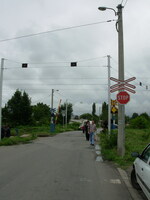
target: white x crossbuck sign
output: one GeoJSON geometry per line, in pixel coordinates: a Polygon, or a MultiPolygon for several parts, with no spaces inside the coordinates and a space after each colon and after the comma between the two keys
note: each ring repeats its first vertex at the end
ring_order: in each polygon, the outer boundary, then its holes
{"type": "Polygon", "coordinates": [[[111,93],[116,91],[125,90],[126,90],[132,93],[136,93],[135,90],[132,90],[136,88],[137,87],[131,84],[128,83],[136,79],[135,77],[130,78],[126,80],[122,81],[113,77],[110,77],[110,81],[111,80],[115,82],[117,82],[117,84],[111,86],[110,88],[111,90],[110,91],[111,93]]]}

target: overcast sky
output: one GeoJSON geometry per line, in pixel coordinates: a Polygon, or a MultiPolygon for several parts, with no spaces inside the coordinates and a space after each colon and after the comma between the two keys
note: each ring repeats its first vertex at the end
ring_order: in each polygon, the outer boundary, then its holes
{"type": "MultiPolygon", "coordinates": [[[[146,112],[150,115],[150,55],[150,14],[149,10],[150,6],[150,1],[130,0],[72,0],[0,0],[1,9],[0,16],[0,58],[5,58],[4,64],[2,101],[4,106],[17,89],[28,93],[34,105],[40,102],[46,103],[47,105],[51,105],[51,93],[54,88],[54,107],[57,107],[61,98],[63,103],[67,101],[73,104],[74,114],[91,113],[93,101],[97,106],[97,112],[98,114],[103,102],[108,102],[108,78],[107,55],[111,55],[111,76],[118,79],[118,34],[116,30],[115,25],[117,18],[112,10],[107,10],[104,12],[98,10],[99,5],[113,8],[117,11],[117,5],[121,4],[125,6],[123,10],[124,48],[125,79],[136,77],[136,81],[129,82],[136,86],[136,94],[130,93],[130,102],[125,106],[126,114],[130,115],[135,112],[139,113],[146,112]],[[21,68],[21,63],[28,63],[28,68],[25,69],[21,68]],[[77,67],[70,67],[70,62],[77,62],[77,67]],[[29,35],[31,37],[21,37],[29,35]],[[141,81],[142,86],[138,85],[141,81]]],[[[117,92],[111,94],[111,98],[115,100],[117,92]]],[[[111,85],[116,84],[112,80],[111,85]]]]}

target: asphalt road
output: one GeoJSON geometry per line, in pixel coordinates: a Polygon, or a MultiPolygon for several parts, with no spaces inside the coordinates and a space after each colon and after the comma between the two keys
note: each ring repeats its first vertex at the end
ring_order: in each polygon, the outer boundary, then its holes
{"type": "Polygon", "coordinates": [[[81,132],[77,131],[77,132],[62,133],[54,137],[50,137],[40,138],[30,144],[12,146],[4,147],[0,147],[0,200],[98,200],[131,200],[131,197],[118,172],[117,169],[105,162],[96,162],[96,156],[94,147],[91,147],[81,132]]]}

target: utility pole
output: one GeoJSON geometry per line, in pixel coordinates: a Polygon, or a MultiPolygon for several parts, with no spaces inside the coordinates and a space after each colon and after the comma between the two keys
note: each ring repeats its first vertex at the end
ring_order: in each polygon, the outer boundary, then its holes
{"type": "Polygon", "coordinates": [[[0,80],[0,141],[2,136],[1,134],[3,133],[1,132],[2,126],[2,95],[3,81],[3,77],[4,63],[4,58],[2,58],[1,61],[1,67],[0,80]]]}
{"type": "MultiPolygon", "coordinates": [[[[119,71],[118,78],[119,80],[124,81],[124,53],[123,36],[123,27],[122,10],[123,6],[121,4],[117,6],[118,10],[117,14],[118,16],[118,64],[119,62],[118,71],[119,71]]],[[[122,104],[118,104],[118,137],[117,146],[118,154],[123,157],[125,153],[125,131],[124,133],[125,125],[125,106],[122,104]]]]}
{"type": "MultiPolygon", "coordinates": [[[[118,67],[119,75],[118,73],[118,78],[120,81],[124,81],[124,53],[123,36],[123,27],[122,10],[123,7],[120,3],[117,7],[118,11],[117,12],[112,8],[105,7],[101,7],[97,8],[101,11],[104,11],[108,9],[113,10],[115,14],[115,16],[118,16],[118,20],[116,24],[117,29],[118,33],[118,63],[119,63],[118,67]]],[[[123,157],[125,153],[125,135],[124,131],[125,125],[125,106],[122,104],[118,104],[118,137],[117,146],[118,154],[123,157]]]]}
{"type": "Polygon", "coordinates": [[[54,89],[52,89],[51,100],[51,109],[53,109],[53,101],[54,89]]]}
{"type": "Polygon", "coordinates": [[[52,89],[51,100],[51,116],[50,129],[51,132],[54,132],[54,115],[53,102],[54,89],[52,89]]]}
{"type": "Polygon", "coordinates": [[[66,129],[67,127],[67,112],[68,114],[67,110],[67,106],[68,108],[67,103],[67,99],[66,102],[66,115],[65,113],[66,117],[65,116],[66,124],[66,129]]]}
{"type": "Polygon", "coordinates": [[[108,134],[111,134],[111,102],[110,87],[110,55],[107,55],[108,61],[108,67],[107,65],[108,69],[108,134]]]}

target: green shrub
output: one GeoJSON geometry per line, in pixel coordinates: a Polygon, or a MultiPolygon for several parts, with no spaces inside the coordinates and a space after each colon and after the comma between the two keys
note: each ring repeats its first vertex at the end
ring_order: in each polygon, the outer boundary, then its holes
{"type": "Polygon", "coordinates": [[[145,140],[150,141],[150,129],[146,130],[145,131],[142,135],[142,139],[145,140]]]}
{"type": "Polygon", "coordinates": [[[101,145],[105,148],[107,149],[111,149],[117,146],[117,134],[116,133],[112,134],[105,133],[101,133],[100,136],[101,145]]]}
{"type": "Polygon", "coordinates": [[[114,136],[113,134],[109,135],[105,133],[101,133],[100,136],[100,140],[101,150],[103,158],[118,164],[120,166],[124,168],[126,168],[132,165],[135,158],[134,159],[131,155],[132,152],[137,152],[141,153],[142,151],[150,141],[150,129],[134,129],[136,128],[131,129],[127,128],[129,129],[125,129],[125,153],[124,157],[118,155],[117,150],[117,132],[114,136]]]}
{"type": "Polygon", "coordinates": [[[69,126],[70,128],[74,130],[78,130],[78,129],[80,125],[80,123],[78,122],[72,122],[74,123],[70,123],[69,126]]]}
{"type": "Polygon", "coordinates": [[[142,116],[140,116],[136,117],[136,118],[131,120],[130,123],[130,127],[133,128],[141,129],[145,129],[149,127],[149,123],[147,119],[146,118],[142,116]]]}

